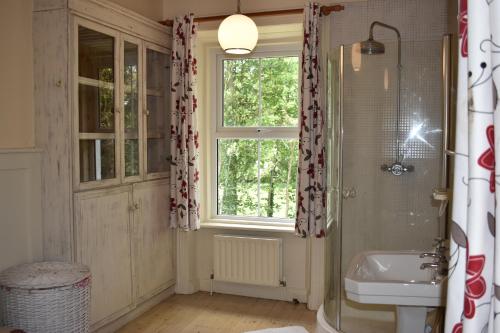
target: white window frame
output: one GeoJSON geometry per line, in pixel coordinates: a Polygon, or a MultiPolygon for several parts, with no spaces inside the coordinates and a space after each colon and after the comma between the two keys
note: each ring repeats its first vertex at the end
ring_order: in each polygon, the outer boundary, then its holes
{"type": "MultiPolygon", "coordinates": [[[[294,225],[294,219],[269,217],[227,215],[218,215],[217,207],[218,205],[218,165],[217,140],[226,138],[273,139],[299,139],[299,123],[294,127],[224,127],[222,124],[223,118],[223,61],[229,59],[256,58],[295,56],[299,58],[299,67],[301,62],[301,45],[297,43],[287,44],[257,47],[255,51],[248,55],[240,56],[229,55],[222,52],[217,52],[215,56],[215,74],[213,77],[213,83],[215,100],[214,111],[211,117],[211,140],[210,144],[211,166],[212,174],[208,183],[210,187],[211,199],[210,208],[210,220],[225,223],[231,223],[281,227],[294,225]]],[[[299,68],[298,81],[299,99],[300,97],[301,74],[299,68]]],[[[300,111],[298,109],[299,121],[300,123],[300,111]]]]}

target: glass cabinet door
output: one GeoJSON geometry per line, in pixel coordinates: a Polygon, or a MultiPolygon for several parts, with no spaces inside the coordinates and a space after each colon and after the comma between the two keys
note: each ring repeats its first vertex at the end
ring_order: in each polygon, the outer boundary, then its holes
{"type": "Polygon", "coordinates": [[[125,40],[123,43],[123,98],[123,154],[124,158],[123,163],[123,173],[125,178],[134,179],[130,177],[138,177],[142,176],[141,165],[142,160],[141,155],[142,149],[140,143],[140,138],[142,133],[140,123],[141,123],[139,115],[140,98],[139,93],[140,78],[142,74],[139,65],[139,43],[135,43],[125,40]]]}
{"type": "Polygon", "coordinates": [[[170,91],[169,87],[170,77],[170,57],[166,49],[153,48],[147,47],[146,50],[146,119],[146,168],[149,178],[166,174],[169,170],[170,143],[169,140],[170,124],[169,111],[169,97],[170,91]]]}
{"type": "Polygon", "coordinates": [[[79,177],[80,183],[107,180],[117,178],[117,130],[115,112],[115,97],[116,93],[115,76],[115,37],[78,25],[78,129],[79,135],[78,139],[79,177]]]}

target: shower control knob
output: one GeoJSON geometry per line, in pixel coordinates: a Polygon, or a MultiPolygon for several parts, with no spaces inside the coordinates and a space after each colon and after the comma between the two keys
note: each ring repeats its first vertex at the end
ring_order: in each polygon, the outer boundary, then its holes
{"type": "Polygon", "coordinates": [[[394,163],[391,167],[391,171],[393,175],[399,176],[401,175],[406,171],[404,166],[402,164],[398,163],[394,163]]]}
{"type": "Polygon", "coordinates": [[[406,166],[399,162],[394,162],[390,167],[386,164],[381,165],[381,170],[387,172],[389,172],[396,176],[399,176],[407,172],[413,172],[414,170],[414,166],[410,165],[406,165],[406,166]]]}

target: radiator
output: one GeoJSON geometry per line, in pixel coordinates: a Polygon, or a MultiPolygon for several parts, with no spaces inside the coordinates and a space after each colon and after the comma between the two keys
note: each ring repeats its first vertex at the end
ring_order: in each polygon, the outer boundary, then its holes
{"type": "Polygon", "coordinates": [[[214,263],[214,280],[219,281],[267,286],[280,286],[280,282],[282,273],[282,240],[278,238],[261,238],[245,236],[214,235],[214,247],[213,251],[214,263]]]}

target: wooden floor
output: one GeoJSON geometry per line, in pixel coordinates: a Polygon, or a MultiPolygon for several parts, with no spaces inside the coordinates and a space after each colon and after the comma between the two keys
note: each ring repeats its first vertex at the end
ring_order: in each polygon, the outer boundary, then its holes
{"type": "Polygon", "coordinates": [[[304,327],[311,333],[315,333],[316,313],[307,309],[305,304],[295,304],[287,302],[228,295],[216,294],[211,296],[203,291],[192,295],[174,295],[117,331],[121,333],[168,333],[239,333],[266,328],[298,325],[304,327]]]}

